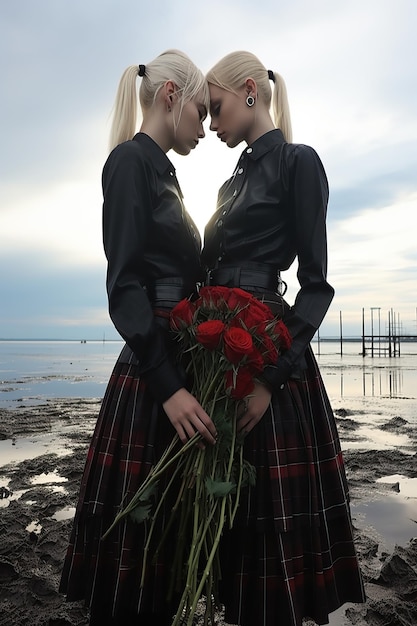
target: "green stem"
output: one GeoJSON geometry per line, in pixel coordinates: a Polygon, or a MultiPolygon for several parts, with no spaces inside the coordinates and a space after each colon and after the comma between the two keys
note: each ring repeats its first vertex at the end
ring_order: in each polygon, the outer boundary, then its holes
{"type": "Polygon", "coordinates": [[[210,576],[212,564],[215,557],[223,529],[225,520],[225,514],[226,498],[222,498],[219,520],[217,531],[214,539],[213,544],[202,575],[200,583],[195,594],[194,594],[187,621],[187,626],[192,626],[193,618],[194,617],[198,602],[200,598],[207,579],[210,576]]]}
{"type": "MultiPolygon", "coordinates": [[[[143,587],[144,585],[148,554],[151,541],[155,527],[156,520],[159,513],[172,485],[181,469],[183,463],[179,462],[170,480],[162,494],[159,502],[151,519],[151,524],[146,542],[144,548],[144,553],[142,565],[142,570],[140,586],[143,587]]],[[[174,520],[174,506],[171,510],[171,514],[167,525],[166,526],[162,537],[155,552],[155,556],[157,555],[174,520]]],[[[182,492],[183,482],[180,489],[180,493],[182,492]]]]}
{"type": "Polygon", "coordinates": [[[201,439],[200,433],[195,433],[195,435],[184,444],[180,450],[170,459],[168,458],[174,448],[175,448],[179,441],[178,435],[176,434],[168,447],[158,462],[150,472],[145,480],[134,495],[129,503],[117,515],[109,528],[102,537],[102,541],[107,537],[118,523],[132,511],[138,505],[143,494],[148,487],[159,480],[159,479],[171,466],[175,462],[201,439]]]}

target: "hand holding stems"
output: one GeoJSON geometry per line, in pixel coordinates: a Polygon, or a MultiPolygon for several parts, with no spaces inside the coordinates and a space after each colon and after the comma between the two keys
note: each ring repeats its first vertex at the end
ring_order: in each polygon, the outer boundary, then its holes
{"type": "Polygon", "coordinates": [[[270,403],[272,394],[266,385],[259,382],[255,381],[255,387],[252,393],[243,400],[243,410],[238,420],[237,431],[247,434],[251,431],[262,418],[266,411],[270,403]]]}
{"type": "Polygon", "coordinates": [[[168,417],[175,429],[183,445],[198,432],[207,443],[216,444],[216,428],[212,420],[193,395],[184,388],[181,388],[163,403],[163,407],[168,417]]]}

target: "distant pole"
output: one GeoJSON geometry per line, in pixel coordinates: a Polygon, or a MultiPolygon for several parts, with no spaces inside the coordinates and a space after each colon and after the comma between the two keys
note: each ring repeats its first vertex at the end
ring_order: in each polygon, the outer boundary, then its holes
{"type": "MultiPolygon", "coordinates": [[[[373,358],[374,354],[374,311],[376,310],[380,311],[380,307],[371,307],[371,355],[373,358]]],[[[379,333],[378,338],[380,334],[380,330],[379,333]]]]}
{"type": "Polygon", "coordinates": [[[317,332],[317,344],[318,342],[317,351],[318,355],[320,355],[320,331],[318,327],[317,332]]]}
{"type": "Polygon", "coordinates": [[[401,330],[402,332],[400,321],[400,315],[398,312],[398,326],[399,330],[398,341],[398,356],[402,355],[401,354],[401,349],[400,345],[401,341],[401,330]]]}
{"type": "Polygon", "coordinates": [[[389,357],[393,356],[392,355],[392,328],[391,311],[388,311],[388,349],[389,357]]]}
{"type": "Polygon", "coordinates": [[[343,341],[342,322],[342,312],[340,309],[339,313],[339,317],[340,333],[340,354],[342,357],[343,353],[343,341]]]}
{"type": "Polygon", "coordinates": [[[381,309],[382,308],[378,307],[378,349],[378,355],[380,358],[381,354],[381,328],[380,313],[381,309]]]}
{"type": "Polygon", "coordinates": [[[364,358],[366,354],[365,343],[365,325],[364,312],[364,308],[362,308],[362,355],[364,358]]]}

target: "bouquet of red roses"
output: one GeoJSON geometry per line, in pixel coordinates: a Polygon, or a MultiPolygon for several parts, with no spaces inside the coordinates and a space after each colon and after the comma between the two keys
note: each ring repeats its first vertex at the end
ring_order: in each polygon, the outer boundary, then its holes
{"type": "Polygon", "coordinates": [[[182,447],[177,435],[130,502],[119,514],[107,534],[117,522],[128,514],[137,521],[151,520],[142,568],[142,581],[143,585],[155,520],[168,493],[175,488],[174,505],[166,531],[158,546],[163,544],[168,529],[174,521],[178,524],[178,539],[172,567],[172,590],[183,593],[172,626],[191,626],[198,602],[203,595],[206,599],[205,624],[214,622],[214,610],[218,604],[216,591],[220,573],[217,551],[225,524],[232,528],[242,489],[255,483],[255,469],[245,461],[243,454],[244,439],[236,428],[243,401],[254,390],[254,381],[267,364],[275,364],[281,351],[289,348],[291,339],[284,323],[275,317],[269,307],[250,294],[238,288],[214,287],[202,287],[197,300],[183,299],[170,313],[170,326],[180,344],[180,351],[192,381],[192,392],[213,421],[219,437],[215,445],[202,447],[195,444],[202,438],[198,433],[182,447]],[[161,494],[156,495],[160,480],[164,476],[169,477],[161,494]]]}

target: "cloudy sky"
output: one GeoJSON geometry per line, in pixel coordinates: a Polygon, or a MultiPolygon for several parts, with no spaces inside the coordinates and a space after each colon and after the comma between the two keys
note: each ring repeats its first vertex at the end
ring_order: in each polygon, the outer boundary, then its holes
{"type": "MultiPolygon", "coordinates": [[[[215,0],[202,4],[194,0],[146,2],[131,0],[20,0],[0,4],[1,128],[0,171],[0,338],[118,338],[108,318],[105,288],[105,263],[101,240],[101,169],[106,158],[111,111],[119,78],[127,65],[146,63],[171,46],[184,50],[204,72],[226,53],[245,48],[255,53],[268,68],[281,72],[287,82],[295,141],[313,145],[323,160],[331,187],[328,217],[329,279],[337,293],[321,330],[321,336],[338,335],[341,310],[344,335],[360,335],[362,307],[369,325],[371,307],[378,307],[383,328],[392,308],[405,331],[416,334],[417,280],[416,215],[417,205],[417,47],[416,43],[417,3],[413,0],[294,0],[285,3],[274,0],[215,0]]],[[[231,151],[207,130],[207,136],[189,157],[168,154],[175,164],[188,209],[202,231],[215,206],[217,189],[231,173],[244,145],[231,151]]],[[[297,290],[294,268],[288,274],[290,302],[297,290]]]]}

